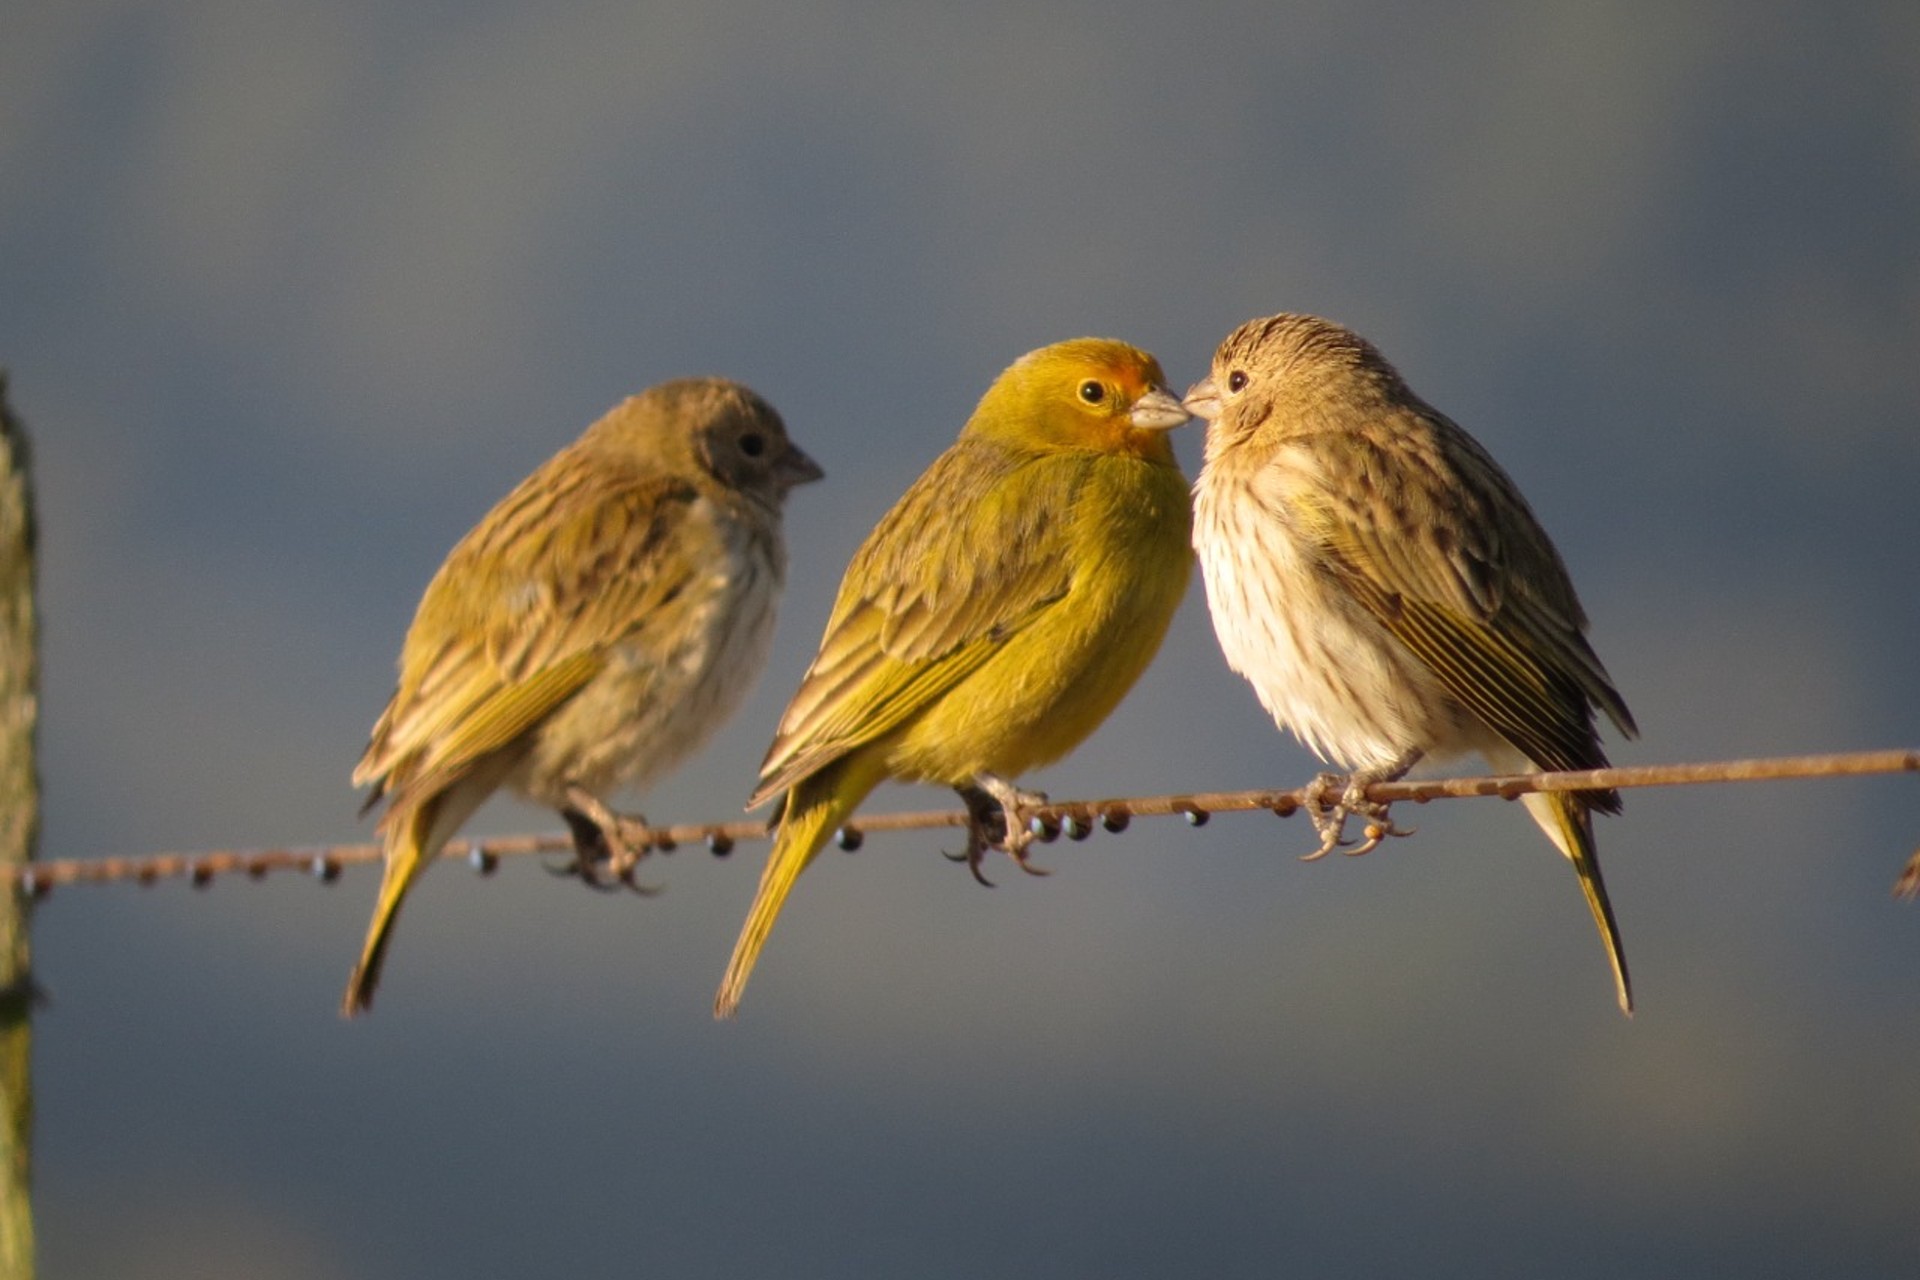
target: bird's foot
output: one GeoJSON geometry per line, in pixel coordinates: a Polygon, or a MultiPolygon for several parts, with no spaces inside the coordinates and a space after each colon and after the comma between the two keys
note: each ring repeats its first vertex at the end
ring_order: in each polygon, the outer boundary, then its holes
{"type": "Polygon", "coordinates": [[[1031,863],[1026,852],[1034,836],[1024,815],[1026,809],[1046,805],[1047,797],[1044,793],[1020,790],[1012,783],[993,774],[982,773],[973,785],[956,788],[968,812],[967,849],[960,855],[949,855],[954,861],[965,861],[974,877],[982,886],[993,887],[980,868],[986,852],[994,848],[1005,852],[1023,872],[1037,876],[1049,875],[1048,870],[1031,863]]]}
{"type": "Polygon", "coordinates": [[[1305,789],[1305,807],[1321,839],[1319,848],[1302,857],[1302,861],[1315,861],[1338,849],[1348,856],[1360,856],[1375,850],[1386,838],[1413,835],[1415,829],[1398,827],[1390,818],[1390,805],[1369,800],[1365,791],[1374,782],[1384,780],[1385,775],[1358,771],[1349,776],[1321,772],[1305,789]],[[1356,845],[1343,835],[1347,817],[1359,814],[1367,819],[1361,842],[1356,845]]]}
{"type": "Polygon", "coordinates": [[[576,845],[573,862],[549,870],[558,875],[576,876],[591,889],[609,891],[621,888],[649,897],[661,891],[658,886],[643,885],[634,879],[635,867],[651,850],[652,835],[643,815],[619,816],[584,788],[572,785],[567,791],[568,806],[560,810],[576,845]]]}

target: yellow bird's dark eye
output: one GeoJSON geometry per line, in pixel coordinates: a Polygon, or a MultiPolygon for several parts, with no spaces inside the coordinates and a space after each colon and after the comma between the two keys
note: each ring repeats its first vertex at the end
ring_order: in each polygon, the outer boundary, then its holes
{"type": "Polygon", "coordinates": [[[1100,381],[1090,379],[1080,384],[1078,391],[1080,399],[1088,405],[1097,405],[1104,400],[1106,392],[1104,385],[1100,381]]]}
{"type": "Polygon", "coordinates": [[[766,452],[766,439],[758,433],[749,432],[740,437],[738,446],[743,454],[750,458],[759,458],[766,452]]]}
{"type": "Polygon", "coordinates": [[[1234,392],[1242,391],[1249,381],[1248,375],[1244,371],[1236,370],[1230,373],[1227,383],[1229,391],[1234,392]]]}

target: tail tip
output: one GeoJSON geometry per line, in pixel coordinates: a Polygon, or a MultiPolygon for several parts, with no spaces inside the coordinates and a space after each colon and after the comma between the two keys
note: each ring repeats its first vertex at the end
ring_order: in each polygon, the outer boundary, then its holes
{"type": "Polygon", "coordinates": [[[374,992],[372,984],[367,981],[362,971],[356,970],[350,978],[338,1012],[343,1020],[352,1020],[372,1009],[374,992]]]}

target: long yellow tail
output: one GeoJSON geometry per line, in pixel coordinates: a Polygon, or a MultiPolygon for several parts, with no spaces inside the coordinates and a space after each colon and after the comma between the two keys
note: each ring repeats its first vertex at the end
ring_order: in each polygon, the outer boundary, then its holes
{"type": "Polygon", "coordinates": [[[441,806],[438,796],[404,814],[395,814],[389,824],[383,878],[361,956],[349,979],[341,1007],[341,1016],[350,1018],[370,1009],[398,911],[410,887],[439,851],[447,835],[431,830],[441,806]]]}
{"type": "Polygon", "coordinates": [[[1619,932],[1597,860],[1589,808],[1576,793],[1530,793],[1522,797],[1535,821],[1572,863],[1613,968],[1618,1002],[1624,1014],[1631,1016],[1633,1008],[1630,979],[1619,932]]]}
{"type": "Polygon", "coordinates": [[[786,796],[784,813],[754,899],[713,1004],[716,1019],[734,1017],[752,971],[790,891],[832,832],[848,819],[881,777],[878,769],[856,757],[838,763],[802,781],[786,796]]]}

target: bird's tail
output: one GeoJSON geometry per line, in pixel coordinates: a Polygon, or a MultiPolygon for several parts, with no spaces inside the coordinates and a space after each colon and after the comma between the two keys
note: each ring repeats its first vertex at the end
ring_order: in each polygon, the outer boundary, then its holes
{"type": "Polygon", "coordinates": [[[442,797],[434,797],[402,813],[391,813],[387,826],[384,874],[360,958],[349,979],[341,1007],[341,1016],[350,1018],[370,1009],[396,919],[406,893],[445,843],[451,831],[434,829],[443,808],[442,797]]]}
{"type": "Polygon", "coordinates": [[[1618,1002],[1623,1012],[1631,1016],[1633,1009],[1630,978],[1619,931],[1600,870],[1593,836],[1590,807],[1577,792],[1530,793],[1522,797],[1532,817],[1573,865],[1614,972],[1618,1002]]]}
{"type": "Polygon", "coordinates": [[[856,758],[838,763],[800,782],[785,796],[785,807],[769,858],[714,1002],[715,1018],[731,1018],[737,1011],[744,989],[790,890],[833,831],[846,821],[881,777],[878,771],[856,758]]]}

